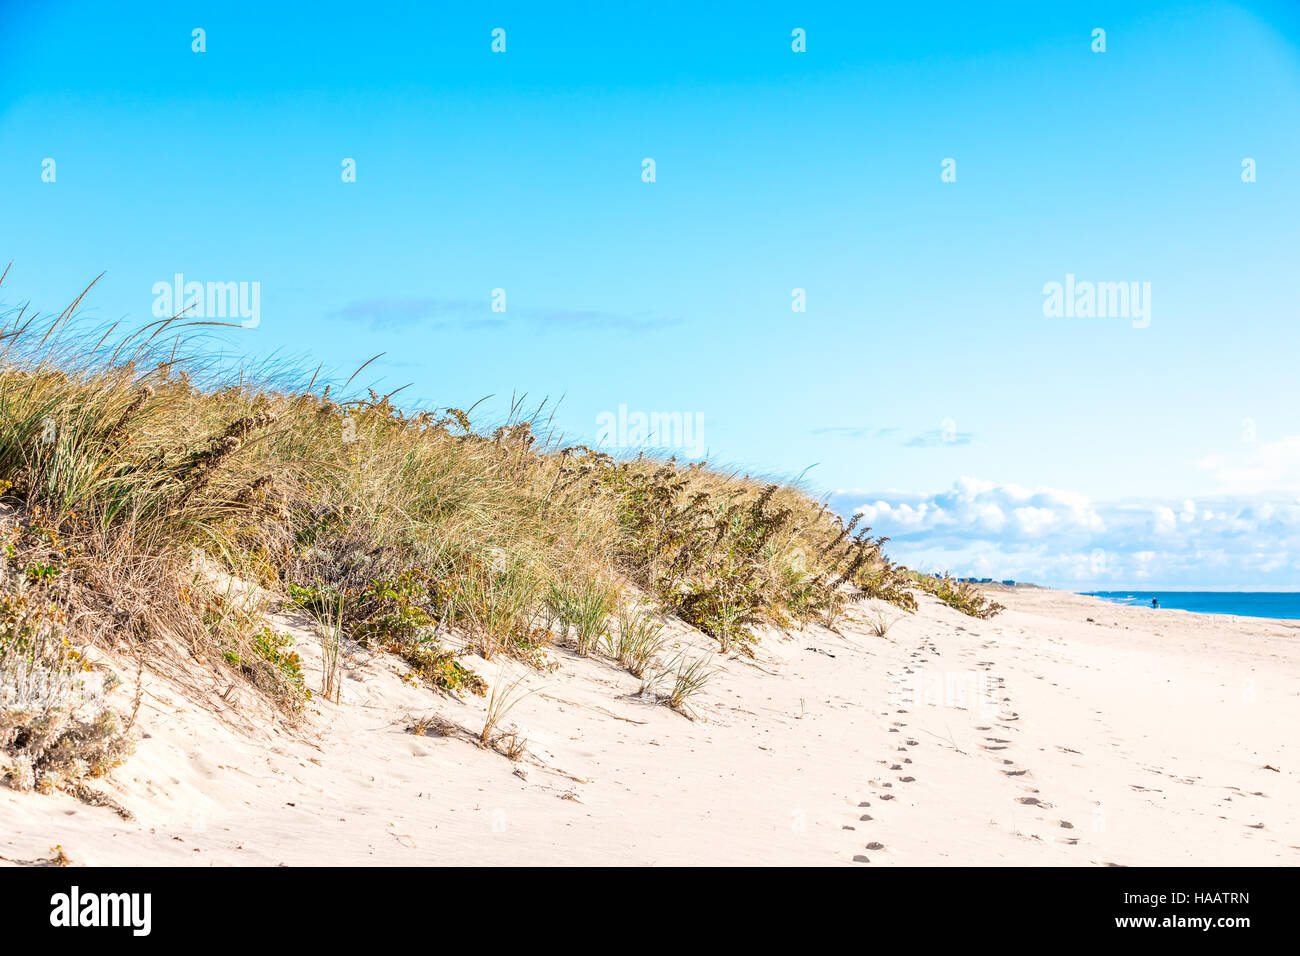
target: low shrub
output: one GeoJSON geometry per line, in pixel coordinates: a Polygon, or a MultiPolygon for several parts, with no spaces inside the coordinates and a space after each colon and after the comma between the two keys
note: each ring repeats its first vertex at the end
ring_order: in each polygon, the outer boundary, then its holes
{"type": "Polygon", "coordinates": [[[910,576],[915,587],[938,598],[942,602],[966,615],[982,619],[988,619],[1005,610],[1004,606],[990,599],[977,586],[951,578],[947,572],[941,577],[913,572],[910,576]]]}

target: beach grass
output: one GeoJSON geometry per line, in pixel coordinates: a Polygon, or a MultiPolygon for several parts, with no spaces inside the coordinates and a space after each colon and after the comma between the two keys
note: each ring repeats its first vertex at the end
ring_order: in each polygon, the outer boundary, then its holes
{"type": "MultiPolygon", "coordinates": [[[[124,333],[112,326],[93,338],[72,323],[81,296],[61,315],[47,320],[17,309],[0,316],[0,496],[6,530],[18,541],[5,558],[5,589],[60,609],[70,645],[129,651],[154,665],[182,658],[252,686],[289,712],[301,706],[316,685],[326,698],[338,699],[337,654],[342,638],[402,655],[415,678],[447,693],[484,692],[484,683],[461,662],[469,652],[549,670],[561,644],[585,656],[607,643],[622,666],[644,673],[663,648],[654,628],[617,614],[625,591],[715,638],[720,652],[751,652],[758,625],[835,624],[848,603],[872,596],[914,610],[913,579],[885,556],[882,539],[843,521],[796,487],[693,464],[639,457],[619,459],[588,447],[566,445],[550,427],[545,408],[514,404],[503,423],[480,427],[460,408],[411,410],[372,390],[352,387],[368,363],[342,383],[205,359],[205,325],[172,318],[124,333]],[[284,596],[320,622],[327,660],[321,680],[305,675],[296,654],[264,620],[266,608],[254,594],[284,596]],[[452,632],[465,639],[459,649],[443,646],[452,632]]],[[[703,670],[686,665],[674,674],[680,704],[698,687],[703,670]]],[[[15,659],[18,638],[0,635],[0,660],[15,659]]]]}
{"type": "Polygon", "coordinates": [[[938,576],[909,571],[906,575],[916,588],[934,596],[947,605],[969,616],[984,619],[991,618],[1006,608],[1002,605],[991,599],[975,585],[952,578],[948,573],[938,576]]]}

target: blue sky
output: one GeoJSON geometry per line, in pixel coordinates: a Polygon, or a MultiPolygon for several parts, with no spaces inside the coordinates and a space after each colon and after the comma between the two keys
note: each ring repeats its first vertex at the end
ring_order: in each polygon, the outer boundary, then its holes
{"type": "Polygon", "coordinates": [[[602,412],[679,412],[692,416],[712,460],[756,473],[795,476],[894,537],[893,554],[920,566],[1078,587],[1300,587],[1300,379],[1296,378],[1300,183],[1300,8],[1288,3],[903,5],[883,10],[860,4],[609,5],[409,4],[133,4],[129,18],[98,4],[0,2],[0,259],[15,261],[0,301],[58,311],[96,274],[107,272],[85,306],[89,320],[150,321],[158,281],[259,282],[259,323],[225,339],[231,351],[283,357],[347,374],[377,351],[373,383],[417,402],[504,411],[513,392],[560,401],[555,421],[575,440],[594,440],[602,412]],[[1045,283],[1078,281],[1150,283],[1150,319],[1044,316],[1045,283]],[[506,30],[506,52],[491,51],[493,28],[506,30]],[[1256,182],[1242,182],[1243,159],[1256,160],[1256,182]],[[791,50],[793,29],[806,31],[806,53],[791,50]],[[792,312],[792,289],[805,290],[806,312],[792,312]],[[356,160],[356,182],[341,181],[345,158],[356,160]],[[194,28],[205,30],[206,52],[192,52],[194,28]],[[1093,52],[1093,29],[1105,29],[1106,52],[1093,52]],[[493,289],[505,290],[506,311],[492,312],[493,289]],[[655,182],[643,182],[643,159],[655,159],[655,182]],[[42,181],[44,159],[55,159],[55,182],[42,181]],[[957,181],[940,178],[951,157],[957,181]]]}

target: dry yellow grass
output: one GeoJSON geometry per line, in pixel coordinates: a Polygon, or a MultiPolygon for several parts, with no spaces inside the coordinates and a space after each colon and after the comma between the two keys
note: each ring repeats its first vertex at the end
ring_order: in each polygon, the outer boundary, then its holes
{"type": "Polygon", "coordinates": [[[48,321],[11,311],[0,331],[0,490],[10,526],[28,543],[7,555],[8,567],[75,621],[73,640],[129,649],[158,667],[179,653],[241,676],[290,709],[310,694],[295,654],[230,592],[229,581],[252,582],[319,614],[328,608],[350,637],[392,649],[411,660],[419,677],[451,692],[482,687],[438,642],[447,627],[456,627],[485,658],[503,654],[546,668],[554,642],[572,632],[576,651],[587,654],[601,647],[624,588],[639,588],[647,600],[716,636],[723,651],[747,649],[755,622],[821,621],[832,626],[846,601],[871,594],[909,607],[912,597],[875,540],[843,523],[799,490],[708,469],[646,459],[619,461],[581,446],[568,449],[546,431],[541,409],[514,408],[502,426],[481,432],[460,409],[412,412],[373,392],[308,382],[295,388],[214,366],[203,358],[202,324],[169,319],[126,334],[109,328],[97,342],[67,331],[80,296],[61,317],[48,321]]]}

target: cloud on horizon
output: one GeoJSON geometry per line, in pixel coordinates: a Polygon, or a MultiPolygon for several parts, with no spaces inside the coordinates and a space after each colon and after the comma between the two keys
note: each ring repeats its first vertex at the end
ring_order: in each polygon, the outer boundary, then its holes
{"type": "Polygon", "coordinates": [[[1285,491],[1172,500],[1094,501],[1078,492],[1048,488],[1032,489],[962,477],[947,491],[934,494],[878,493],[840,490],[830,501],[840,514],[862,514],[862,523],[892,539],[887,548],[892,557],[918,569],[984,577],[1007,578],[1081,589],[1136,586],[1284,590],[1300,587],[1300,496],[1285,491]]]}

